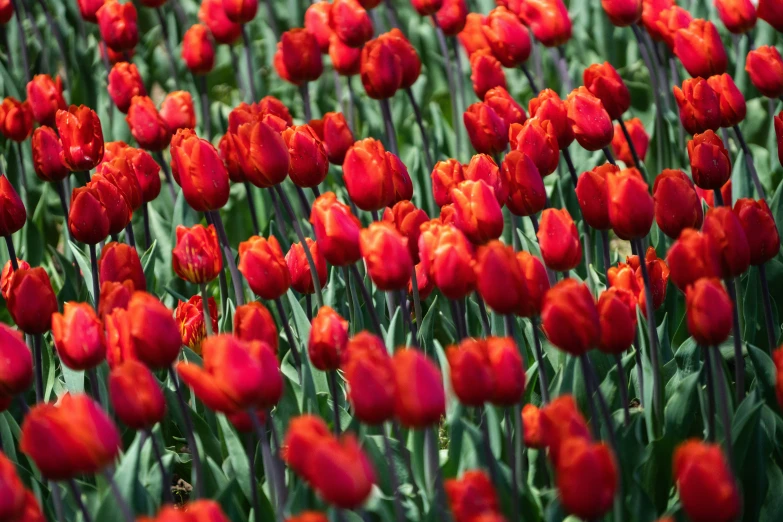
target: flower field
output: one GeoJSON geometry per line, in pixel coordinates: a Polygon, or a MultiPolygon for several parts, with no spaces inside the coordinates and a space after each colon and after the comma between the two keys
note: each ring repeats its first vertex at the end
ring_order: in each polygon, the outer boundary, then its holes
{"type": "Polygon", "coordinates": [[[783,36],[782,0],[257,0],[0,0],[0,379],[0,522],[736,522],[783,521],[783,350],[778,303],[783,303],[783,36]]]}

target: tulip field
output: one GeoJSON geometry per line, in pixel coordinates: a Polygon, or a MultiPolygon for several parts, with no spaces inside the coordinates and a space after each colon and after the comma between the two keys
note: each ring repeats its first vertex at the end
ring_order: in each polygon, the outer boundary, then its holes
{"type": "Polygon", "coordinates": [[[0,522],[779,522],[783,520],[783,257],[783,0],[151,0],[0,0],[0,427],[0,522]]]}

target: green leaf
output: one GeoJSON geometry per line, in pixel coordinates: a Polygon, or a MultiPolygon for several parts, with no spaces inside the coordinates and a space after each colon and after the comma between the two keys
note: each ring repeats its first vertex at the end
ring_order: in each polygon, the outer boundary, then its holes
{"type": "Polygon", "coordinates": [[[90,298],[94,302],[95,297],[93,292],[91,263],[89,255],[80,249],[73,241],[69,241],[69,245],[72,251],[83,276],[90,298]]]}
{"type": "Polygon", "coordinates": [[[250,472],[250,464],[248,459],[248,455],[242,442],[233,427],[223,414],[217,416],[219,425],[221,430],[228,454],[228,460],[231,464],[232,472],[242,492],[247,500],[251,501],[250,472]]]}

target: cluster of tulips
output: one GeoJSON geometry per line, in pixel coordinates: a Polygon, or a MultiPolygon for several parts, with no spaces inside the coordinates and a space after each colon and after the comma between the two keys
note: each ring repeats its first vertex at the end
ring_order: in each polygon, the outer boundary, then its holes
{"type": "MultiPolygon", "coordinates": [[[[20,56],[0,52],[10,85],[17,69],[27,98],[5,96],[0,107],[1,151],[19,164],[0,177],[0,230],[9,252],[0,283],[10,325],[0,327],[0,522],[102,521],[110,509],[124,522],[393,520],[500,522],[573,515],[584,520],[629,519],[632,490],[642,487],[624,449],[631,432],[645,433],[647,443],[670,448],[653,466],[671,471],[655,488],[674,499],[662,509],[646,507],[650,521],[731,522],[762,508],[741,482],[732,407],[772,390],[767,428],[775,431],[783,404],[783,351],[770,280],[778,275],[781,243],[776,219],[782,193],[773,176],[761,176],[739,124],[755,114],[728,70],[730,59],[717,26],[669,0],[601,0],[601,9],[618,33],[628,27],[637,43],[656,105],[651,140],[622,75],[608,62],[591,64],[575,89],[564,47],[573,42],[571,14],[562,0],[502,0],[485,16],[463,0],[411,0],[413,11],[431,20],[450,92],[451,121],[429,122],[417,84],[427,71],[392,0],[324,0],[308,6],[298,27],[280,31],[274,1],[267,0],[265,22],[277,42],[267,73],[297,87],[301,105],[258,93],[251,23],[257,22],[259,0],[139,0],[140,9],[156,10],[172,75],[170,93],[146,84],[134,60],[141,41],[136,4],[126,0],[75,0],[84,30],[98,40],[110,116],[124,114],[131,143],[109,140],[96,108],[68,103],[74,84],[62,35],[46,0],[0,0],[0,29],[15,21],[20,56]],[[17,257],[15,243],[33,223],[33,199],[57,193],[63,222],[46,268],[17,257]],[[220,44],[232,47],[241,37],[246,59],[244,78],[235,60],[236,84],[247,98],[214,120],[207,78],[219,62],[220,44]],[[188,296],[157,283],[153,206],[188,207],[196,223],[172,223],[171,271],[188,296]],[[60,50],[60,67],[41,72],[29,58],[36,8],[44,14],[60,50]],[[139,501],[119,475],[149,442],[160,487],[139,501]],[[403,90],[420,140],[415,173],[402,159],[391,107],[403,90]],[[671,418],[687,375],[698,389],[704,427],[672,433],[671,418]],[[327,66],[350,92],[346,111],[321,111],[324,101],[311,102],[310,83],[320,82],[327,66]],[[698,352],[687,372],[679,372],[666,322],[681,320],[698,352]],[[647,149],[679,134],[683,163],[647,169],[647,149]],[[359,104],[379,102],[384,138],[362,137],[359,104]],[[748,299],[761,302],[766,345],[757,349],[747,338],[748,299]],[[232,245],[236,205],[247,207],[255,235],[232,245]],[[452,455],[452,444],[464,426],[476,445],[471,459],[452,455]],[[541,70],[542,48],[549,48],[560,84],[549,86],[541,70]],[[461,54],[467,55],[475,103],[466,104],[461,54]],[[453,126],[452,158],[432,130],[453,126]],[[522,104],[513,69],[521,69],[531,97],[522,104]],[[679,318],[656,312],[675,300],[685,301],[679,318]],[[229,464],[216,463],[208,447],[225,445],[229,464]],[[174,55],[169,30],[181,30],[181,56],[174,55]],[[758,290],[743,302],[737,292],[752,279],[758,290]],[[463,164],[462,130],[476,153],[463,164]],[[663,107],[672,99],[679,115],[668,120],[663,107]],[[359,74],[364,93],[354,93],[351,77],[359,74]],[[74,273],[71,290],[61,283],[64,273],[74,273]],[[192,74],[192,85],[181,81],[180,68],[192,74]],[[178,299],[172,311],[164,291],[178,299]]],[[[774,45],[751,46],[732,62],[768,102],[779,162],[783,165],[783,115],[771,112],[783,95],[783,59],[774,45]]],[[[715,11],[737,45],[763,22],[783,33],[783,0],[714,0],[715,11]]]]}

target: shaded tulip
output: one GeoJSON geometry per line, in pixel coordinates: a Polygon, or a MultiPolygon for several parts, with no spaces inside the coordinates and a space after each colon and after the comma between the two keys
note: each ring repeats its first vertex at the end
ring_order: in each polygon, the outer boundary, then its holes
{"type": "Polygon", "coordinates": [[[56,313],[52,315],[52,334],[59,358],[65,366],[72,370],[87,370],[96,367],[105,358],[106,350],[105,338],[102,325],[91,306],[85,303],[67,302],[64,306],[64,314],[56,313]]]}
{"type": "Polygon", "coordinates": [[[194,210],[201,212],[218,209],[224,206],[228,199],[229,193],[229,182],[228,173],[213,145],[208,140],[200,139],[191,129],[179,129],[172,140],[170,150],[172,158],[172,173],[178,183],[182,188],[185,199],[194,210]]]}
{"type": "Polygon", "coordinates": [[[654,208],[655,219],[658,226],[669,238],[677,238],[684,228],[700,229],[703,219],[703,212],[700,199],[695,190],[693,183],[683,171],[671,169],[664,169],[656,178],[653,186],[654,208]]]}
{"type": "Polygon", "coordinates": [[[696,134],[693,139],[688,142],[687,147],[691,168],[694,183],[702,189],[720,189],[729,179],[731,175],[731,165],[729,155],[720,137],[710,129],[701,134],[696,134]]]}
{"type": "Polygon", "coordinates": [[[234,23],[245,24],[253,20],[257,14],[258,6],[258,0],[223,0],[222,3],[225,14],[228,19],[234,23]]]}
{"type": "Polygon", "coordinates": [[[6,176],[0,176],[0,235],[9,237],[17,231],[21,230],[25,223],[27,215],[24,205],[21,199],[6,176]]]}
{"type": "Polygon", "coordinates": [[[673,40],[674,44],[673,51],[689,74],[694,77],[707,77],[726,72],[727,58],[726,52],[717,30],[712,22],[701,19],[693,19],[687,27],[677,30],[674,34],[673,40]]]}
{"type": "MultiPolygon", "coordinates": [[[[105,327],[107,348],[106,357],[109,368],[113,368],[121,364],[125,361],[132,359],[137,360],[135,349],[131,335],[131,330],[130,317],[127,309],[130,304],[131,295],[124,307],[120,307],[114,308],[111,312],[103,317],[105,327]]],[[[179,335],[177,335],[177,343],[180,344],[179,335]]]]}
{"type": "Polygon", "coordinates": [[[0,516],[4,520],[24,522],[28,522],[28,518],[20,518],[24,511],[27,494],[24,486],[17,473],[15,464],[0,452],[0,500],[0,516]]]}
{"type": "Polygon", "coordinates": [[[146,96],[147,94],[141,77],[135,64],[127,62],[121,62],[114,65],[108,75],[108,81],[107,90],[113,102],[120,112],[127,113],[131,104],[131,100],[136,96],[146,96]]]}
{"type": "Polygon", "coordinates": [[[407,239],[407,245],[410,256],[413,263],[419,263],[419,251],[418,242],[421,232],[420,228],[422,224],[428,221],[428,216],[423,210],[416,208],[412,202],[405,200],[397,203],[392,207],[385,210],[383,216],[383,221],[389,223],[395,227],[398,232],[407,239]]]}
{"type": "Polygon", "coordinates": [[[488,306],[498,314],[512,314],[522,307],[527,300],[525,278],[521,267],[517,259],[513,248],[497,240],[493,240],[477,249],[475,269],[477,290],[488,306]]]}
{"type": "Polygon", "coordinates": [[[445,489],[455,522],[471,522],[479,519],[482,515],[500,512],[500,506],[497,494],[490,478],[483,470],[470,470],[463,473],[461,479],[449,479],[445,481],[445,489]]]}
{"type": "Polygon", "coordinates": [[[783,32],[783,11],[781,11],[781,5],[780,0],[759,0],[757,10],[758,17],[765,21],[775,28],[779,32],[783,32]]]}
{"type": "Polygon", "coordinates": [[[348,322],[334,310],[326,305],[318,310],[317,315],[313,318],[308,341],[308,352],[313,366],[322,371],[335,370],[339,368],[348,339],[348,322]]]}
{"type": "Polygon", "coordinates": [[[64,180],[70,173],[70,169],[61,161],[62,151],[62,145],[59,138],[54,130],[49,127],[43,126],[36,129],[33,133],[31,144],[33,161],[33,166],[37,176],[43,181],[52,182],[58,182],[64,180]]]}
{"type": "Polygon", "coordinates": [[[591,440],[589,428],[584,418],[577,408],[573,395],[567,394],[556,398],[540,409],[539,421],[542,441],[549,450],[550,457],[555,466],[559,462],[561,454],[561,447],[565,441],[580,438],[586,440],[591,440]]]}
{"type": "MultiPolygon", "coordinates": [[[[634,255],[626,258],[628,264],[619,263],[617,267],[610,267],[608,271],[608,278],[610,286],[622,288],[630,291],[636,295],[640,310],[646,316],[646,296],[639,258],[634,255]]],[[[653,247],[648,247],[645,258],[646,265],[650,280],[651,291],[653,298],[653,306],[656,310],[662,305],[666,295],[667,285],[670,273],[668,265],[663,260],[659,259],[653,247]]]]}
{"type": "Polygon", "coordinates": [[[88,171],[94,168],[102,160],[104,152],[104,143],[101,123],[96,113],[86,106],[76,106],[72,105],[66,110],[59,110],[56,115],[56,126],[62,142],[62,162],[72,171],[88,171]]]}
{"type": "Polygon", "coordinates": [[[488,104],[482,102],[478,102],[471,105],[466,111],[463,116],[463,121],[472,145],[477,152],[488,154],[496,154],[504,151],[508,143],[508,134],[505,123],[501,118],[488,104]]]}
{"type": "Polygon", "coordinates": [[[683,509],[692,522],[729,522],[738,518],[741,508],[740,499],[730,465],[726,461],[720,446],[693,439],[682,443],[675,449],[672,465],[674,477],[683,509]]]}
{"type": "Polygon", "coordinates": [[[511,149],[523,152],[533,161],[542,177],[550,174],[556,170],[558,165],[560,152],[557,138],[554,127],[550,121],[531,117],[522,124],[511,124],[509,131],[511,149]]]}
{"type": "Polygon", "coordinates": [[[464,170],[462,165],[457,159],[448,159],[436,163],[431,174],[432,188],[435,203],[440,207],[452,203],[451,194],[451,189],[464,180],[464,170]]]}
{"type": "Polygon", "coordinates": [[[492,157],[486,154],[476,154],[471,159],[469,163],[464,169],[464,180],[469,181],[483,181],[494,190],[495,197],[502,208],[508,196],[508,188],[506,183],[501,174],[499,166],[495,162],[492,157]]]}
{"type": "Polygon", "coordinates": [[[781,114],[779,114],[773,118],[774,122],[774,127],[777,140],[778,156],[779,161],[783,166],[783,111],[781,111],[781,114]]]}
{"type": "MultiPolygon", "coordinates": [[[[0,370],[0,396],[11,397],[26,392],[33,383],[33,365],[31,351],[27,346],[21,332],[3,324],[0,327],[0,358],[4,362],[0,370]]],[[[3,514],[3,501],[0,501],[0,514],[3,514]]],[[[3,459],[0,455],[0,463],[3,459]]],[[[0,468],[0,476],[3,473],[0,468]]],[[[0,498],[8,498],[1,495],[0,498]]]]}
{"type": "Polygon", "coordinates": [[[530,448],[541,449],[545,447],[542,437],[540,421],[541,413],[540,409],[532,403],[529,403],[524,405],[521,411],[521,416],[523,429],[524,443],[526,447],[530,448]]]}
{"type": "Polygon", "coordinates": [[[488,356],[486,340],[480,339],[467,338],[457,346],[451,346],[446,349],[446,354],[449,365],[449,371],[452,388],[459,401],[466,406],[480,407],[492,398],[494,390],[494,379],[488,356]]]}
{"type": "Polygon", "coordinates": [[[736,34],[741,34],[746,32],[754,27],[757,19],[756,9],[750,0],[715,0],[715,5],[718,15],[723,23],[730,32],[736,34]]]}
{"type": "Polygon", "coordinates": [[[537,40],[547,47],[556,47],[565,43],[571,38],[572,26],[567,9],[561,0],[527,0],[520,4],[519,15],[522,20],[531,30],[537,40]]]}
{"type": "Polygon", "coordinates": [[[185,128],[194,129],[196,124],[196,118],[194,106],[191,94],[187,91],[175,91],[167,94],[160,106],[159,115],[164,122],[171,133],[175,133],[178,129],[185,128]]]}
{"type": "Polygon", "coordinates": [[[686,314],[688,329],[696,342],[706,347],[717,346],[728,338],[732,327],[732,311],[733,307],[731,299],[719,280],[715,278],[702,277],[686,288],[686,314]]]}
{"type": "Polygon", "coordinates": [[[309,479],[308,462],[314,447],[329,439],[331,435],[328,427],[322,418],[313,415],[305,414],[290,419],[281,452],[281,457],[292,470],[305,479],[309,479]]]}
{"type": "Polygon", "coordinates": [[[520,402],[524,393],[526,380],[524,363],[517,344],[512,337],[488,337],[486,341],[488,358],[494,381],[494,389],[490,401],[494,404],[500,406],[512,406],[520,402]]]}
{"type": "Polygon", "coordinates": [[[576,141],[584,148],[589,151],[599,150],[610,145],[613,137],[614,129],[609,115],[600,100],[594,96],[584,87],[579,87],[570,93],[565,103],[567,108],[568,120],[572,127],[576,141]]]}
{"type": "Polygon", "coordinates": [[[374,99],[383,99],[390,98],[402,86],[403,78],[403,67],[402,58],[398,55],[396,47],[389,38],[382,35],[366,43],[361,53],[360,73],[363,86],[368,96],[374,99]]]}
{"type": "MultiPolygon", "coordinates": [[[[302,244],[297,242],[292,244],[285,256],[285,260],[291,277],[291,287],[301,294],[313,294],[315,290],[308,262],[302,244]]],[[[320,252],[317,243],[309,238],[305,238],[307,246],[313,259],[318,276],[319,281],[322,286],[326,284],[328,276],[325,258],[320,252]]]]}
{"type": "Polygon", "coordinates": [[[338,439],[332,438],[327,438],[310,448],[311,453],[307,460],[308,474],[311,485],[326,502],[339,508],[348,509],[357,508],[363,504],[370,494],[376,479],[372,464],[354,435],[347,433],[338,439]]]}
{"type": "Polygon", "coordinates": [[[310,218],[319,248],[328,263],[337,266],[344,266],[352,264],[361,258],[359,243],[359,238],[361,227],[359,220],[353,215],[349,207],[338,200],[334,192],[327,192],[316,198],[313,204],[310,218]]]}
{"type": "Polygon", "coordinates": [[[483,28],[486,18],[483,14],[470,12],[465,17],[462,28],[457,35],[460,42],[464,48],[468,57],[479,51],[484,51],[491,53],[489,45],[483,33],[483,28]]]}
{"type": "Polygon", "coordinates": [[[493,88],[500,87],[507,88],[506,80],[502,65],[492,54],[489,50],[479,50],[470,55],[471,79],[475,94],[479,99],[483,99],[488,91],[493,88]]]}
{"type": "MultiPolygon", "coordinates": [[[[622,114],[630,108],[630,93],[623,80],[614,68],[608,61],[601,64],[593,64],[586,68],[583,74],[584,83],[588,91],[594,96],[600,100],[611,119],[615,120],[621,118],[622,114]]],[[[602,0],[603,4],[607,0],[602,0]]]]}
{"type": "Polygon", "coordinates": [[[494,87],[486,92],[484,98],[484,103],[490,107],[500,117],[503,122],[506,135],[508,135],[508,129],[514,123],[523,124],[527,118],[524,108],[515,101],[505,88],[501,87],[494,87]]]}
{"type": "Polygon", "coordinates": [[[12,97],[6,97],[0,105],[0,133],[9,140],[17,142],[23,142],[29,137],[32,131],[33,123],[33,117],[29,102],[22,102],[12,97]]]}
{"type": "MultiPolygon", "coordinates": [[[[2,272],[0,279],[0,289],[3,299],[8,300],[8,293],[11,287],[14,275],[17,269],[15,269],[11,264],[11,259],[3,265],[2,272]]],[[[17,258],[18,269],[30,269],[31,267],[29,263],[21,259],[17,258]]]]}
{"type": "Polygon", "coordinates": [[[542,257],[547,267],[557,271],[565,271],[573,269],[578,265],[582,257],[582,251],[577,228],[567,209],[555,209],[549,208],[542,212],[537,238],[539,243],[542,257]]]}
{"type": "Polygon", "coordinates": [[[772,352],[772,357],[776,370],[776,382],[775,384],[777,401],[779,405],[783,405],[783,345],[772,352]]]}
{"type": "Polygon", "coordinates": [[[627,290],[615,287],[611,287],[601,293],[597,303],[597,307],[601,328],[600,338],[597,348],[604,353],[620,355],[631,346],[636,335],[637,319],[636,309],[637,305],[636,296],[627,290]]]}
{"type": "Polygon", "coordinates": [[[648,191],[648,187],[638,170],[632,168],[623,170],[619,172],[610,172],[607,176],[608,208],[609,219],[613,230],[622,239],[630,240],[642,238],[649,233],[654,217],[654,201],[648,191]]]}
{"type": "Polygon", "coordinates": [[[729,207],[715,207],[708,211],[703,224],[703,234],[709,237],[719,257],[722,277],[729,278],[740,276],[750,267],[750,249],[745,232],[739,219],[729,207]]]}
{"type": "Polygon", "coordinates": [[[39,403],[33,407],[25,417],[21,430],[20,443],[20,450],[32,460],[42,475],[51,480],[66,480],[82,474],[94,474],[112,463],[119,454],[121,443],[120,436],[116,427],[105,411],[94,401],[85,395],[80,394],[74,395],[66,394],[61,397],[58,405],[47,403],[39,403]]]}
{"type": "MultiPolygon", "coordinates": [[[[254,422],[250,415],[247,411],[240,411],[226,414],[226,417],[237,430],[242,433],[252,433],[255,431],[254,422]]],[[[254,413],[255,420],[262,424],[267,421],[267,417],[265,411],[261,409],[256,409],[254,413]]]]}
{"type": "Polygon", "coordinates": [[[271,187],[280,183],[287,177],[291,162],[291,158],[283,136],[271,126],[263,121],[256,120],[239,125],[236,133],[227,134],[230,144],[235,150],[237,166],[245,178],[256,186],[264,188],[271,187]]]}
{"type": "Polygon", "coordinates": [[[528,60],[531,50],[531,43],[527,28],[521,23],[518,16],[504,7],[498,7],[489,12],[482,29],[485,37],[491,49],[494,56],[503,66],[511,68],[516,67],[528,60]]]}
{"type": "MultiPolygon", "coordinates": [[[[640,161],[644,161],[648,149],[649,141],[649,137],[640,119],[638,118],[633,118],[624,122],[640,161]]],[[[618,160],[622,161],[627,165],[634,165],[634,158],[631,149],[618,122],[614,127],[614,136],[611,144],[613,153],[618,160]]]]}
{"type": "Polygon", "coordinates": [[[211,33],[207,27],[201,24],[195,24],[188,29],[183,36],[182,52],[181,56],[184,61],[186,66],[193,74],[200,75],[206,75],[213,69],[215,61],[215,45],[212,39],[211,33]]]}
{"type": "Polygon", "coordinates": [[[356,0],[335,0],[332,4],[328,14],[329,26],[339,39],[349,47],[360,48],[373,37],[373,24],[368,13],[362,5],[356,0]]]}
{"type": "Polygon", "coordinates": [[[294,28],[283,33],[277,45],[277,50],[274,56],[274,66],[281,78],[296,85],[315,80],[320,76],[323,70],[323,64],[318,43],[314,36],[304,28],[294,28]]]}
{"type": "Polygon", "coordinates": [[[58,311],[57,298],[54,292],[48,275],[44,269],[40,267],[25,269],[20,267],[14,274],[6,296],[8,310],[18,328],[28,334],[42,334],[50,329],[52,315],[58,311]]]}
{"type": "Polygon", "coordinates": [[[516,255],[519,264],[525,279],[525,291],[527,298],[523,303],[517,314],[526,317],[531,317],[540,315],[543,304],[544,297],[550,286],[548,275],[543,263],[539,259],[524,251],[519,251],[516,255]]]}
{"type": "Polygon", "coordinates": [[[276,299],[285,294],[290,286],[290,273],[280,246],[276,238],[272,235],[268,239],[258,236],[254,236],[239,244],[239,270],[244,276],[252,291],[264,299],[276,299]]]}
{"type": "Polygon", "coordinates": [[[308,123],[310,127],[321,141],[326,152],[329,162],[335,165],[342,165],[346,154],[349,149],[355,142],[353,134],[342,112],[326,112],[321,120],[312,120],[308,123]]]}
{"type": "Polygon", "coordinates": [[[387,206],[393,197],[394,185],[385,149],[380,141],[372,138],[367,138],[356,142],[347,152],[343,166],[343,177],[348,194],[358,208],[368,211],[375,211],[387,206]]]}
{"type": "Polygon", "coordinates": [[[341,367],[348,386],[348,398],[355,416],[364,423],[374,425],[390,420],[393,416],[396,391],[396,382],[391,359],[382,340],[378,337],[365,331],[359,333],[349,340],[344,350],[341,367]]]}
{"type": "Polygon", "coordinates": [[[509,195],[505,203],[512,213],[519,216],[533,216],[545,208],[547,198],[543,180],[535,164],[528,155],[517,150],[512,150],[505,158],[502,164],[503,177],[509,186],[509,195]]]}
{"type": "Polygon", "coordinates": [[[308,125],[301,125],[288,128],[281,134],[287,146],[290,159],[288,173],[294,184],[304,188],[316,187],[325,179],[328,172],[329,164],[325,148],[315,131],[308,125]]]}
{"type": "Polygon", "coordinates": [[[161,168],[148,152],[138,149],[130,147],[123,152],[129,168],[134,174],[139,184],[142,200],[145,203],[155,200],[159,194],[161,189],[161,182],[159,174],[161,168]]]}
{"type": "Polygon", "coordinates": [[[452,197],[455,214],[455,224],[467,237],[473,244],[481,244],[499,237],[503,229],[503,218],[501,209],[494,192],[494,189],[482,180],[475,181],[467,180],[462,182],[456,187],[452,189],[452,197]]]}
{"type": "Polygon", "coordinates": [[[140,362],[133,360],[128,360],[110,371],[108,381],[108,390],[111,403],[116,415],[125,425],[136,430],[150,429],[154,425],[163,420],[166,410],[166,402],[159,383],[150,370],[140,362]]]}
{"type": "Polygon", "coordinates": [[[97,310],[99,318],[104,322],[107,316],[117,309],[126,310],[130,301],[131,296],[134,290],[132,281],[127,280],[122,282],[117,282],[109,281],[101,284],[100,291],[99,305],[97,310]]]}
{"type": "Polygon", "coordinates": [[[276,352],[278,348],[278,333],[274,318],[267,308],[261,303],[256,300],[247,304],[238,306],[234,314],[233,327],[233,332],[236,337],[244,341],[261,341],[267,344],[276,352]]]}
{"type": "Polygon", "coordinates": [[[241,32],[241,25],[232,21],[226,16],[226,12],[223,6],[223,0],[202,0],[198,15],[199,20],[208,27],[209,31],[214,37],[217,42],[221,44],[232,44],[239,39],[241,32]]]}
{"type": "Polygon", "coordinates": [[[549,121],[557,138],[559,148],[563,149],[569,146],[574,140],[574,131],[568,119],[568,110],[564,101],[560,99],[557,93],[549,88],[543,90],[535,97],[530,100],[528,107],[531,119],[536,118],[542,122],[549,121]]]}
{"type": "Polygon", "coordinates": [[[641,19],[643,6],[643,0],[601,0],[601,5],[613,25],[620,27],[625,27],[636,23],[641,19]]]}
{"type": "Polygon", "coordinates": [[[77,2],[81,16],[86,22],[97,23],[97,11],[102,7],[106,0],[77,0],[77,2]]]}
{"type": "MultiPolygon", "coordinates": [[[[203,298],[198,294],[193,296],[186,302],[180,300],[174,314],[175,319],[179,326],[182,343],[198,354],[202,352],[201,348],[202,342],[207,336],[206,324],[203,311],[203,298]]],[[[210,316],[210,320],[213,332],[218,332],[218,316],[216,303],[214,299],[210,297],[208,301],[210,316]]]]}
{"type": "Polygon", "coordinates": [[[395,414],[398,419],[405,427],[419,429],[427,427],[437,423],[441,416],[445,414],[445,395],[441,373],[432,360],[417,349],[397,349],[392,359],[397,390],[395,405],[395,414]]]}
{"type": "Polygon", "coordinates": [[[332,5],[329,1],[320,1],[311,4],[306,10],[304,16],[304,25],[305,29],[314,35],[323,54],[328,53],[330,42],[330,38],[333,32],[329,24],[329,15],[332,5]]]}
{"type": "Polygon", "coordinates": [[[432,15],[438,12],[444,4],[444,0],[411,0],[411,4],[418,14],[423,17],[432,15]]]}
{"type": "Polygon", "coordinates": [[[721,115],[719,98],[707,81],[701,78],[694,78],[683,81],[682,89],[676,86],[672,89],[679,109],[681,123],[687,132],[694,135],[710,130],[716,130],[720,127],[721,115]]]}
{"type": "Polygon", "coordinates": [[[600,321],[595,301],[586,285],[571,279],[565,279],[550,289],[545,295],[541,315],[543,327],[549,339],[555,346],[572,355],[577,356],[585,353],[598,345],[600,338],[600,321]]]}
{"type": "Polygon", "coordinates": [[[360,74],[361,66],[362,49],[356,48],[352,48],[343,43],[334,33],[330,36],[329,50],[329,54],[332,66],[337,73],[343,76],[351,76],[360,74]]]}
{"type": "Polygon", "coordinates": [[[706,80],[718,97],[721,117],[721,127],[732,127],[739,124],[745,118],[746,112],[746,105],[745,98],[729,75],[724,73],[720,75],[712,76],[706,80]]]}
{"type": "Polygon", "coordinates": [[[36,122],[43,125],[54,126],[55,122],[56,112],[66,108],[67,106],[62,94],[63,87],[62,82],[59,76],[55,79],[48,75],[44,74],[40,74],[35,76],[26,86],[27,98],[32,115],[36,122]]]}
{"type": "Polygon", "coordinates": [[[202,284],[214,280],[222,269],[222,258],[216,231],[214,225],[204,226],[199,223],[190,228],[179,225],[176,229],[176,244],[172,252],[172,266],[175,273],[183,279],[195,284],[202,284]]]}
{"type": "Polygon", "coordinates": [[[170,310],[154,296],[145,292],[137,291],[131,297],[125,317],[129,325],[128,339],[135,357],[153,369],[167,368],[172,365],[179,355],[181,343],[180,330],[170,310]]]}
{"type": "Polygon", "coordinates": [[[580,437],[564,440],[561,446],[561,456],[556,466],[557,484],[560,501],[565,511],[584,519],[595,519],[601,517],[612,508],[614,498],[618,483],[618,472],[616,460],[606,443],[595,443],[580,437]]]}
{"type": "Polygon", "coordinates": [[[783,59],[776,48],[768,45],[764,45],[750,51],[746,57],[745,70],[748,74],[751,82],[758,91],[765,96],[771,98],[778,98],[783,95],[783,59]]]}
{"type": "Polygon", "coordinates": [[[607,182],[607,175],[620,172],[620,168],[607,162],[581,174],[576,185],[576,193],[582,216],[589,226],[599,230],[606,230],[611,228],[609,217],[609,196],[607,182]]]}
{"type": "Polygon", "coordinates": [[[468,15],[468,9],[465,0],[443,0],[440,8],[434,16],[435,20],[446,36],[455,36],[462,31],[466,23],[468,15]]]}
{"type": "Polygon", "coordinates": [[[776,256],[780,248],[780,236],[773,216],[768,205],[764,199],[754,200],[744,197],[736,202],[733,209],[738,218],[745,232],[750,251],[750,263],[755,266],[762,265],[776,256]]]}

